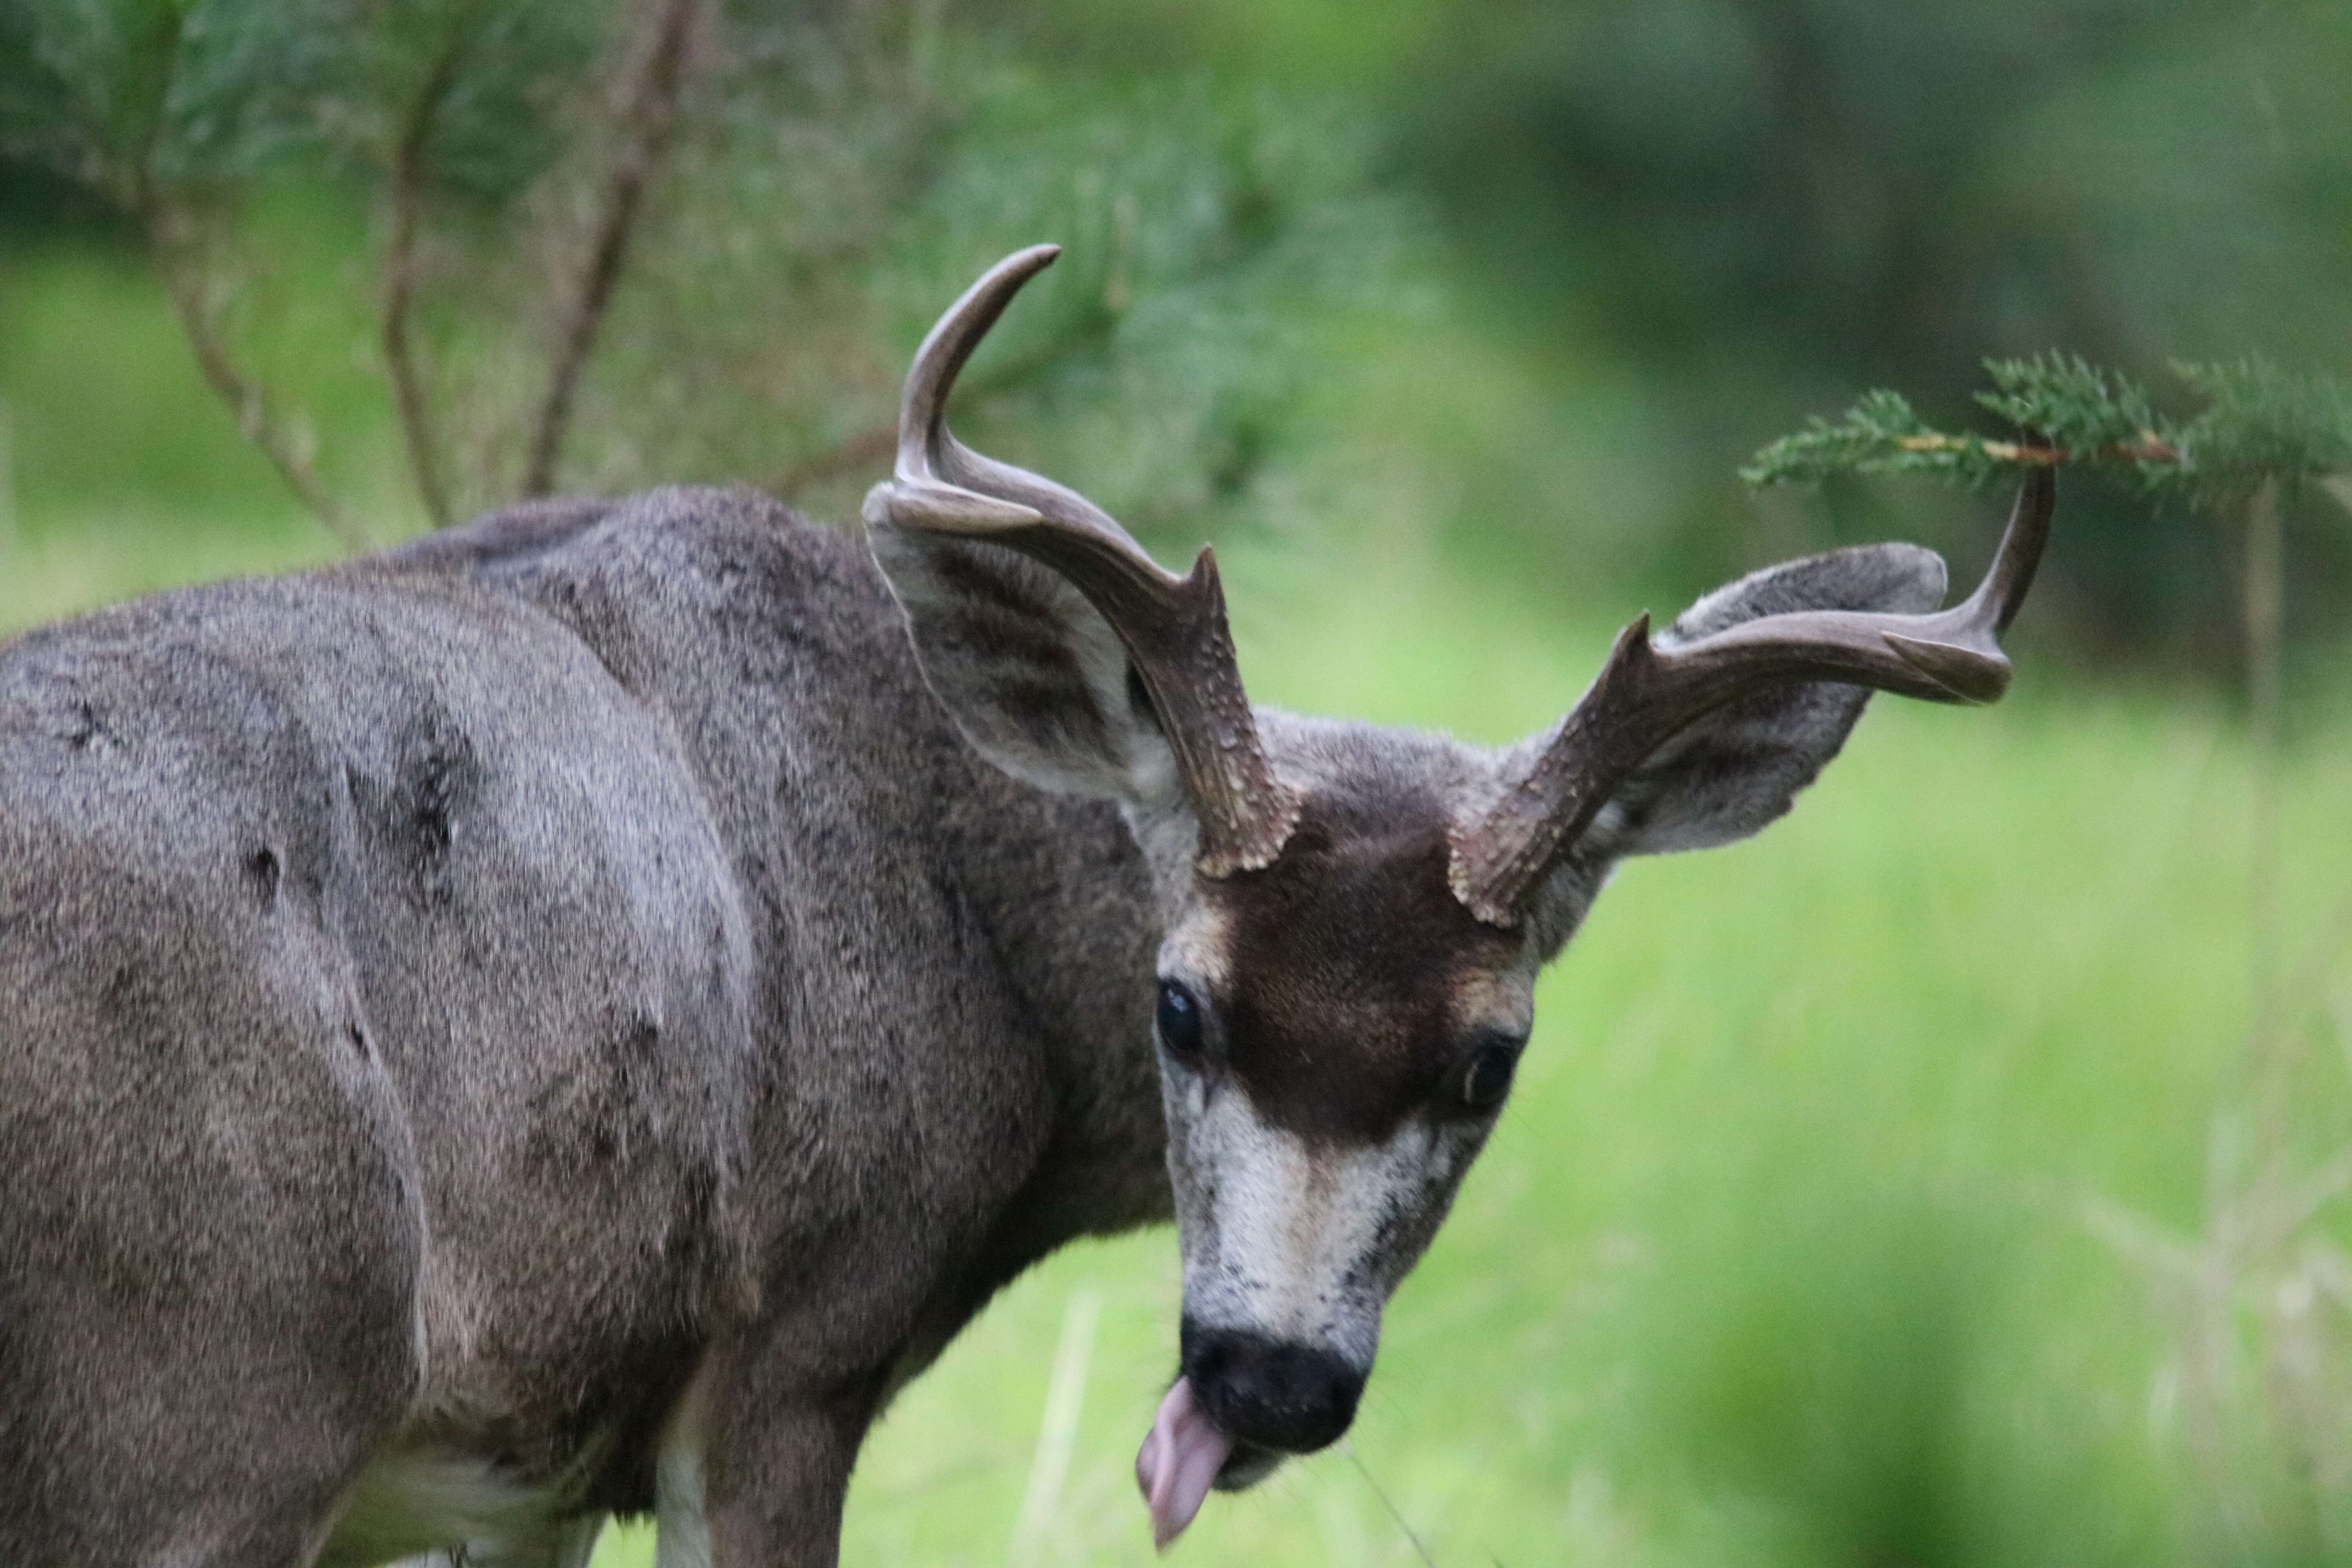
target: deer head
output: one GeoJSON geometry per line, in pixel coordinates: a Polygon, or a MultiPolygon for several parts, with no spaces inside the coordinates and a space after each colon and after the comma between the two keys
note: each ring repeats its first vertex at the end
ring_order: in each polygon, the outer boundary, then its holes
{"type": "Polygon", "coordinates": [[[1772,821],[1839,749],[1873,689],[1944,702],[1985,703],[2003,692],[2011,669],[1996,641],[2026,594],[2047,531],[2053,490],[2046,468],[2025,485],[1990,574],[1968,601],[1944,612],[1945,566],[1931,551],[1896,544],[1834,552],[1759,572],[1703,598],[1660,635],[1635,620],[1582,699],[1548,734],[1496,753],[1433,736],[1255,710],[1243,692],[1211,551],[1181,577],[1157,565],[1113,520],[1067,488],[970,451],[945,430],[943,407],[961,366],[1016,291],[1058,254],[1038,246],[1000,262],[941,318],[920,348],[904,390],[896,471],[865,503],[873,547],[903,603],[928,679],[973,744],[1001,767],[1040,786],[1116,799],[1149,864],[1163,926],[1155,1026],[1184,1271],[1181,1371],[1138,1465],[1163,1542],[1188,1521],[1208,1487],[1238,1488],[1345,1431],[1371,1364],[1385,1301],[1427,1246],[1505,1100],[1532,1023],[1534,985],[1620,858],[1728,843],[1772,821]]]}

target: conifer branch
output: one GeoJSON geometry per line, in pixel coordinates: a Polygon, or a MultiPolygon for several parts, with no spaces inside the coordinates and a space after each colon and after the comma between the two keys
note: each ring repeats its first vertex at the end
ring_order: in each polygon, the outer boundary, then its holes
{"type": "Polygon", "coordinates": [[[1815,481],[1843,473],[1916,473],[1977,489],[2020,465],[2067,464],[2124,472],[2147,492],[2181,496],[2210,510],[2271,483],[2288,489],[2308,480],[2332,481],[2352,472],[2352,392],[2326,374],[2295,375],[2258,358],[2225,364],[2175,364],[2174,373],[2206,405],[2191,417],[2178,420],[2157,409],[2146,389],[2126,377],[2093,367],[2078,357],[2050,354],[2031,359],[1986,362],[1994,390],[1978,395],[1980,405],[2042,438],[2039,444],[1932,429],[1895,392],[1872,391],[1835,421],[1815,416],[1803,430],[1766,446],[1740,474],[1752,486],[1815,481]]]}

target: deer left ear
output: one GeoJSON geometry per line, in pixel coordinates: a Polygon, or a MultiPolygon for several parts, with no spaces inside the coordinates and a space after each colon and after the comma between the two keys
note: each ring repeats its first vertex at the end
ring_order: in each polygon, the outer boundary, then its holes
{"type": "Polygon", "coordinates": [[[904,610],[925,677],[969,741],[990,761],[1016,777],[1047,790],[1124,800],[1164,810],[1181,805],[1172,755],[1117,634],[1066,579],[998,544],[936,537],[885,522],[869,523],[869,542],[904,610]]]}
{"type": "MultiPolygon", "coordinates": [[[[1591,867],[1622,857],[1710,847],[1744,838],[1786,813],[1797,794],[1836,755],[1869,698],[1866,689],[1843,684],[1810,683],[1769,688],[1727,704],[1681,732],[1626,778],[1578,844],[1575,858],[1591,867]]],[[[1919,546],[1893,543],[1839,550],[1780,564],[1742,578],[1700,599],[1654,638],[1667,648],[1759,616],[1793,611],[1833,609],[1917,614],[1936,610],[1947,591],[1947,570],[1941,556],[1919,546]]]]}

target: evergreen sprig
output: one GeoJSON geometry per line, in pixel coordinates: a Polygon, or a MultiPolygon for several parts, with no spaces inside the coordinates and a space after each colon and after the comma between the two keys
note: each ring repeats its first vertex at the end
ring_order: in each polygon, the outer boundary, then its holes
{"type": "Polygon", "coordinates": [[[2151,494],[2179,496],[2199,508],[2215,507],[2272,480],[2284,487],[2352,471],[2352,393],[2332,376],[2288,372],[2258,356],[2226,363],[2175,363],[2172,371],[2204,406],[2185,419],[2159,411],[2144,385],[2070,354],[1986,362],[1992,388],[1976,400],[2025,435],[2011,439],[1934,429],[1895,392],[1873,390],[1836,420],[1814,416],[1804,429],[1767,445],[1740,474],[1752,486],[1819,481],[1839,473],[1924,474],[1975,489],[2018,468],[2039,464],[2083,465],[2119,472],[2151,494]]]}

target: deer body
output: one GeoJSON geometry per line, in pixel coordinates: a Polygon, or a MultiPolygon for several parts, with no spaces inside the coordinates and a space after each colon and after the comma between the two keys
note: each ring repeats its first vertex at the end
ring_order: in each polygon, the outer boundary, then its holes
{"type": "Polygon", "coordinates": [[[1992,639],[2022,598],[2048,517],[2047,477],[2029,487],[1986,586],[1945,612],[1942,562],[1907,545],[1838,552],[1759,573],[1702,600],[1656,639],[1639,623],[1554,732],[1507,751],[1254,709],[1241,691],[1213,560],[1177,578],[1073,491],[961,448],[940,423],[955,372],[1016,289],[1052,258],[1042,247],[1001,263],[940,321],[909,374],[896,474],[868,497],[865,547],[750,496],[706,490],[518,508],[373,561],[288,581],[194,589],[87,618],[0,648],[0,1560],[33,1565],[354,1565],[462,1546],[468,1564],[579,1568],[607,1512],[655,1511],[663,1568],[831,1564],[849,1468],[870,1419],[1001,1285],[1067,1238],[1176,1217],[1185,1266],[1181,1363],[1138,1466],[1163,1545],[1214,1487],[1240,1488],[1345,1431],[1372,1363],[1386,1300],[1428,1245],[1500,1107],[1532,1022],[1533,985],[1621,858],[1728,841],[1769,823],[1840,747],[1872,687],[1947,700],[1997,696],[2009,668],[1992,639]]]}
{"type": "Polygon", "coordinates": [[[922,688],[897,610],[862,549],[744,496],[667,491],[615,507],[497,516],[378,564],[167,596],[25,638],[0,665],[0,1556],[14,1563],[292,1563],[333,1511],[393,1555],[453,1541],[448,1520],[399,1521],[403,1478],[475,1464],[527,1517],[654,1507],[658,1451],[699,1370],[712,1381],[693,1405],[754,1464],[804,1464],[813,1496],[761,1502],[803,1510],[816,1541],[866,1419],[1007,1277],[1067,1237],[1163,1217],[1169,1207],[1148,1017],[1155,938],[1140,861],[1111,808],[1024,788],[978,761],[922,688]]]}

